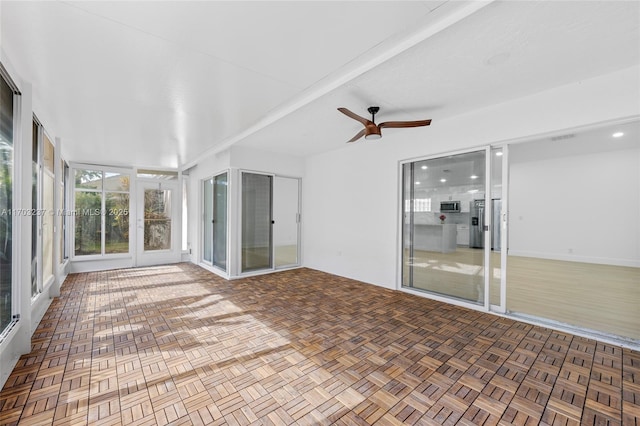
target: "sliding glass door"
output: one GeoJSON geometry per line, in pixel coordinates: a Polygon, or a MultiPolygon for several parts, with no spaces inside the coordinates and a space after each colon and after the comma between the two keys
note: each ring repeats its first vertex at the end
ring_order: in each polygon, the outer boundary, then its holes
{"type": "Polygon", "coordinates": [[[227,198],[228,178],[227,172],[213,177],[213,212],[212,225],[213,237],[212,264],[217,267],[225,271],[227,270],[227,198]]]}
{"type": "Polygon", "coordinates": [[[203,229],[203,261],[224,271],[227,271],[227,233],[228,183],[228,173],[225,172],[208,179],[204,180],[203,185],[204,220],[203,229]]]}
{"type": "Polygon", "coordinates": [[[275,269],[298,265],[299,263],[299,227],[300,223],[299,202],[300,183],[299,179],[276,176],[274,179],[273,196],[273,214],[274,222],[273,226],[274,258],[274,265],[275,269]]]}
{"type": "Polygon", "coordinates": [[[241,238],[241,273],[263,270],[286,268],[300,265],[300,179],[247,172],[241,172],[241,209],[242,213],[241,238]]]}
{"type": "Polygon", "coordinates": [[[403,165],[403,216],[402,287],[414,289],[482,305],[486,299],[486,287],[485,266],[488,260],[488,251],[496,247],[489,232],[492,212],[501,200],[486,197],[486,149],[467,153],[407,163],[403,165]]]}
{"type": "Polygon", "coordinates": [[[545,135],[533,140],[509,146],[509,246],[507,266],[507,311],[530,318],[549,320],[566,325],[640,341],[640,159],[640,120],[607,124],[603,127],[581,128],[552,137],[545,135]]]}
{"type": "Polygon", "coordinates": [[[241,273],[272,268],[273,222],[272,212],[273,176],[262,174],[242,172],[241,201],[241,273]]]}
{"type": "Polygon", "coordinates": [[[213,178],[210,178],[203,181],[203,253],[202,257],[204,262],[211,264],[213,263],[213,212],[214,208],[213,201],[213,178]]]}

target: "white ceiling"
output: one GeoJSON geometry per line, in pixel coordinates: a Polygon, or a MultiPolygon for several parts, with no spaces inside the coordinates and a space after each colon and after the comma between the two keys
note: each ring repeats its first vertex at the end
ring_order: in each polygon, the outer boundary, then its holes
{"type": "MultiPolygon", "coordinates": [[[[614,151],[640,149],[640,122],[635,120],[603,126],[599,124],[575,130],[571,133],[561,133],[543,136],[526,142],[514,143],[509,146],[509,164],[528,163],[561,158],[591,155],[614,151]]],[[[451,193],[453,187],[459,191],[462,186],[484,192],[485,178],[485,152],[483,148],[476,151],[424,160],[415,162],[413,180],[420,183],[415,185],[414,189],[418,195],[426,196],[431,193],[451,193]],[[443,183],[440,179],[447,179],[443,183]]],[[[502,168],[499,163],[494,163],[492,179],[493,184],[502,185],[502,168]]],[[[503,152],[502,148],[493,148],[491,152],[493,162],[499,161],[503,152]]],[[[410,167],[409,163],[404,167],[410,167]]]]}
{"type": "MultiPolygon", "coordinates": [[[[464,112],[632,66],[640,62],[640,3],[633,1],[500,1],[274,2],[199,2],[177,1],[151,2],[20,2],[0,2],[1,46],[13,69],[33,84],[34,110],[51,135],[62,138],[64,155],[68,160],[157,167],[177,167],[194,162],[204,154],[219,151],[234,143],[302,156],[345,147],[345,141],[360,130],[359,124],[336,111],[341,105],[365,116],[367,105],[381,105],[380,120],[433,118],[434,122],[464,112]]],[[[428,129],[384,129],[387,136],[400,134],[428,135],[428,129]]]]}

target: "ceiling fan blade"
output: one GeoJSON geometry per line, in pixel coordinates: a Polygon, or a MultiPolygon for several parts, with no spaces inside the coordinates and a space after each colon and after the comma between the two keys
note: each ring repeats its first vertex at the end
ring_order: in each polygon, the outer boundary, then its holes
{"type": "Polygon", "coordinates": [[[353,142],[359,139],[364,136],[365,132],[365,128],[358,133],[351,139],[348,141],[347,141],[348,143],[353,142]]]}
{"type": "Polygon", "coordinates": [[[391,128],[401,128],[416,127],[427,126],[431,124],[431,119],[426,120],[412,121],[392,121],[380,123],[378,126],[380,128],[386,127],[391,128]]]}
{"type": "Polygon", "coordinates": [[[349,110],[345,108],[342,107],[337,109],[339,111],[351,118],[356,120],[362,123],[362,124],[366,126],[367,124],[372,123],[371,121],[354,113],[349,110]]]}

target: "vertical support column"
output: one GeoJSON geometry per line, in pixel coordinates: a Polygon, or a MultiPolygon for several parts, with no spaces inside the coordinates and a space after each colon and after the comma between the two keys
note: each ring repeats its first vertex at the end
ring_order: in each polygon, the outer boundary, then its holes
{"type": "Polygon", "coordinates": [[[508,214],[509,198],[509,145],[503,145],[502,168],[502,209],[500,217],[501,235],[501,282],[500,291],[501,313],[507,313],[507,303],[506,296],[507,290],[508,234],[508,223],[509,218],[508,214]]]}
{"type": "Polygon", "coordinates": [[[229,233],[227,237],[228,245],[227,272],[229,277],[234,277],[239,275],[242,255],[241,250],[241,210],[240,199],[241,195],[240,174],[240,170],[233,168],[229,168],[228,197],[228,227],[229,233]]]}
{"type": "MultiPolygon", "coordinates": [[[[31,253],[32,231],[32,217],[28,215],[16,215],[13,222],[14,230],[13,234],[15,274],[13,278],[18,284],[17,288],[18,292],[16,300],[19,307],[18,311],[20,317],[16,339],[12,343],[15,352],[13,356],[30,352],[31,348],[32,311],[31,298],[31,253]]],[[[21,93],[18,111],[19,115],[19,124],[16,129],[17,137],[14,137],[14,176],[13,209],[31,209],[32,203],[32,119],[33,115],[32,100],[32,85],[24,82],[20,88],[21,93]]]]}
{"type": "Polygon", "coordinates": [[[177,243],[178,261],[183,262],[182,253],[183,229],[183,207],[184,193],[182,170],[178,170],[178,187],[176,193],[176,203],[179,203],[178,207],[177,216],[174,223],[178,224],[176,232],[178,237],[176,243],[177,243]]]}
{"type": "Polygon", "coordinates": [[[491,155],[491,146],[487,146],[485,150],[485,200],[484,217],[482,223],[485,223],[485,229],[482,230],[484,242],[483,254],[484,258],[484,307],[485,311],[490,311],[490,301],[491,263],[490,259],[491,251],[491,234],[494,225],[492,222],[492,204],[491,181],[492,176],[491,171],[492,160],[491,155]]]}

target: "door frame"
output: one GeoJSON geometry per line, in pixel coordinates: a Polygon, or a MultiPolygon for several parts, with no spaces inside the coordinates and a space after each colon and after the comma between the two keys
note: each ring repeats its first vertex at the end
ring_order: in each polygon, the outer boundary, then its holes
{"type": "Polygon", "coordinates": [[[228,212],[237,212],[236,217],[237,221],[233,229],[237,229],[235,235],[230,235],[229,251],[236,254],[235,258],[228,266],[233,268],[229,271],[231,277],[241,277],[259,275],[289,269],[299,268],[302,263],[302,215],[301,211],[302,201],[302,177],[284,175],[247,169],[233,169],[234,173],[230,173],[229,178],[234,180],[237,184],[233,186],[233,190],[228,192],[229,197],[233,192],[233,197],[229,199],[230,204],[235,199],[235,203],[228,212]],[[247,173],[270,176],[272,177],[271,186],[271,220],[273,223],[274,217],[274,186],[276,178],[296,179],[298,181],[297,226],[297,264],[275,267],[275,246],[273,241],[274,235],[274,223],[271,224],[271,231],[270,254],[271,258],[270,267],[262,269],[242,272],[242,177],[243,173],[247,173]]]}
{"type": "Polygon", "coordinates": [[[273,183],[275,178],[275,174],[250,170],[240,169],[238,172],[238,190],[237,195],[238,205],[237,216],[238,220],[237,224],[236,265],[237,276],[245,276],[258,275],[275,271],[274,264],[273,254],[274,249],[273,242],[273,183]],[[242,246],[243,236],[242,229],[243,225],[242,221],[243,203],[242,201],[243,197],[243,175],[245,173],[258,175],[269,176],[271,177],[270,195],[270,234],[269,238],[270,264],[268,268],[259,269],[243,272],[242,267],[242,246]]]}
{"type": "Polygon", "coordinates": [[[226,277],[230,276],[230,216],[231,184],[231,170],[225,169],[200,180],[199,190],[201,195],[201,206],[199,210],[201,214],[199,235],[201,243],[198,262],[219,275],[226,277]],[[205,235],[206,223],[205,211],[206,207],[205,199],[206,181],[212,181],[211,190],[211,197],[212,221],[215,216],[216,201],[214,196],[215,194],[215,178],[226,173],[227,179],[226,204],[226,246],[225,250],[226,262],[226,270],[214,264],[214,247],[215,227],[212,225],[211,235],[205,235]],[[205,245],[210,236],[211,248],[211,261],[204,259],[205,245]]]}
{"type": "MultiPolygon", "coordinates": [[[[296,233],[296,264],[288,264],[280,266],[276,266],[275,254],[276,246],[274,242],[272,249],[273,265],[273,269],[277,270],[281,270],[295,268],[301,266],[301,207],[302,179],[298,177],[294,177],[281,175],[274,175],[272,194],[275,200],[275,182],[277,178],[284,179],[291,179],[297,181],[297,190],[296,233]]],[[[274,208],[275,204],[272,199],[272,209],[274,208]]],[[[272,211],[272,216],[275,221],[275,215],[272,211]]],[[[273,234],[275,238],[275,228],[274,227],[273,234]]]]}
{"type": "Polygon", "coordinates": [[[135,235],[135,266],[139,267],[144,266],[148,266],[166,263],[178,263],[181,259],[181,242],[179,229],[180,221],[181,198],[179,180],[149,180],[137,179],[135,191],[136,193],[136,221],[135,226],[136,230],[135,235]],[[162,250],[144,251],[144,192],[148,189],[171,190],[171,248],[168,250],[162,250]]]}
{"type": "Polygon", "coordinates": [[[507,272],[508,246],[508,230],[509,176],[509,145],[504,143],[490,145],[490,149],[502,149],[501,164],[501,201],[501,211],[499,215],[499,223],[492,225],[500,227],[500,245],[501,249],[500,254],[500,290],[499,298],[500,302],[498,305],[490,304],[490,297],[488,309],[491,311],[502,314],[506,314],[506,294],[507,272]]]}
{"type": "MultiPolygon", "coordinates": [[[[501,226],[503,231],[507,228],[506,223],[508,207],[506,196],[508,175],[505,171],[507,170],[508,158],[505,145],[497,144],[495,145],[486,145],[460,150],[439,153],[431,155],[410,158],[398,161],[397,188],[397,216],[396,220],[397,228],[396,251],[397,255],[396,268],[396,289],[412,294],[476,310],[501,312],[505,312],[506,302],[506,285],[507,239],[506,231],[501,233],[501,265],[500,300],[502,305],[490,305],[491,296],[490,281],[490,266],[491,244],[485,244],[483,256],[484,268],[484,302],[480,304],[469,302],[459,299],[426,291],[422,291],[403,286],[403,280],[404,220],[404,189],[403,168],[405,164],[481,151],[485,151],[485,206],[491,206],[491,152],[492,148],[503,148],[502,168],[502,221],[501,226]]],[[[491,209],[484,208],[484,222],[489,229],[483,231],[485,241],[491,241],[491,234],[493,227],[491,209]]]]}

